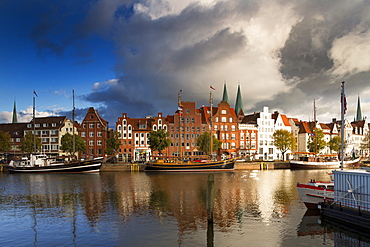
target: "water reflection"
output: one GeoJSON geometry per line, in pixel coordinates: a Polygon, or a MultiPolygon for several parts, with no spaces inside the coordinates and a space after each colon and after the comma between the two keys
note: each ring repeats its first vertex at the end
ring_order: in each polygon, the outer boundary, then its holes
{"type": "Polygon", "coordinates": [[[107,172],[96,174],[0,174],[0,217],[2,221],[0,241],[3,245],[71,245],[101,245],[112,246],[123,245],[137,246],[148,245],[171,245],[186,246],[212,244],[216,246],[243,246],[249,242],[257,246],[279,246],[299,245],[308,239],[311,246],[318,244],[334,245],[336,230],[319,224],[309,215],[304,215],[306,210],[299,198],[295,188],[296,182],[305,183],[310,179],[327,180],[326,170],[308,171],[269,170],[265,171],[239,171],[214,174],[215,183],[214,220],[211,226],[207,223],[206,195],[208,173],[147,173],[107,172]],[[316,234],[310,234],[304,229],[310,229],[316,234]]]}

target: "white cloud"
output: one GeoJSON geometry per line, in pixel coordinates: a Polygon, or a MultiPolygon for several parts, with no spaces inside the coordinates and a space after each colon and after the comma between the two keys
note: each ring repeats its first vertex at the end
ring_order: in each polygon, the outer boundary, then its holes
{"type": "Polygon", "coordinates": [[[333,48],[329,51],[330,56],[334,61],[333,75],[340,75],[353,74],[370,70],[370,30],[362,30],[349,33],[349,34],[344,36],[337,39],[333,42],[333,48]]]}

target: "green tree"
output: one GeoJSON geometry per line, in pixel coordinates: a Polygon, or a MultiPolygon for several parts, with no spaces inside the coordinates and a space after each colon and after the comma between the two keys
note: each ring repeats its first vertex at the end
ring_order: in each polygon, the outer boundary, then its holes
{"type": "Polygon", "coordinates": [[[169,134],[166,130],[162,129],[159,130],[155,131],[151,131],[149,134],[148,142],[152,151],[158,151],[160,155],[162,151],[162,150],[166,149],[171,143],[171,141],[172,140],[168,139],[169,134]]]}
{"type": "Polygon", "coordinates": [[[294,150],[296,147],[296,140],[292,133],[286,130],[276,130],[273,134],[272,139],[273,137],[273,142],[276,148],[281,151],[283,158],[283,162],[285,158],[285,153],[289,150],[294,150]]]}
{"type": "Polygon", "coordinates": [[[119,133],[115,131],[113,131],[110,133],[110,137],[106,139],[107,146],[105,150],[105,153],[109,155],[112,155],[116,153],[120,146],[119,135],[119,133]]]}
{"type": "Polygon", "coordinates": [[[318,153],[327,146],[327,144],[324,139],[324,134],[322,130],[320,129],[316,129],[314,136],[310,136],[309,140],[308,141],[308,146],[309,152],[314,152],[318,153]],[[315,146],[316,143],[316,148],[315,146]]]}
{"type": "MultiPolygon", "coordinates": [[[[206,153],[206,154],[210,154],[210,134],[209,132],[205,132],[199,136],[196,143],[199,148],[199,150],[206,153]]],[[[212,151],[216,151],[217,150],[221,147],[222,143],[222,141],[218,140],[213,134],[212,137],[212,144],[213,146],[212,151]]]]}
{"type": "MultiPolygon", "coordinates": [[[[63,135],[61,139],[61,143],[60,150],[61,150],[69,155],[74,155],[73,152],[73,135],[69,134],[71,133],[67,133],[63,135]]],[[[75,134],[75,152],[79,152],[84,153],[86,149],[86,146],[83,139],[82,140],[81,136],[75,134]]]]}
{"type": "Polygon", "coordinates": [[[10,151],[12,146],[11,138],[9,134],[1,130],[0,131],[0,151],[4,152],[6,151],[10,151]]]}
{"type": "Polygon", "coordinates": [[[338,151],[340,149],[341,145],[341,138],[338,136],[334,136],[327,144],[331,151],[338,151]]]}
{"type": "Polygon", "coordinates": [[[22,138],[22,139],[20,148],[22,152],[29,153],[40,152],[41,150],[41,139],[37,137],[35,139],[35,135],[33,133],[29,132],[22,138]]]}

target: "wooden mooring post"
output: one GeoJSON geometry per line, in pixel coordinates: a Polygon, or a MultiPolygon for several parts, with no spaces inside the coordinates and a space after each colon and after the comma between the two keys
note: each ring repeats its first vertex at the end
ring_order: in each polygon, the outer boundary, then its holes
{"type": "Polygon", "coordinates": [[[215,196],[214,187],[214,177],[213,173],[208,175],[207,187],[206,202],[208,227],[207,228],[207,247],[213,247],[214,245],[214,237],[213,220],[214,200],[214,194],[215,196]]]}

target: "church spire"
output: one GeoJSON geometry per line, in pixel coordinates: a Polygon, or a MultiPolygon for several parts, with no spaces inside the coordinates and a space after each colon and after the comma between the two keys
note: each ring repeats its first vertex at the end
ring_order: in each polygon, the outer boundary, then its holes
{"type": "Polygon", "coordinates": [[[237,96],[235,106],[235,111],[237,115],[241,114],[245,114],[243,112],[243,105],[241,93],[240,87],[240,83],[238,86],[237,96]]]}
{"type": "Polygon", "coordinates": [[[358,96],[357,111],[357,112],[356,116],[355,121],[361,121],[363,120],[362,115],[360,103],[360,97],[358,96]]]}
{"type": "Polygon", "coordinates": [[[229,103],[228,92],[227,93],[226,83],[224,83],[223,96],[222,101],[224,101],[228,103],[229,103]]]}
{"type": "Polygon", "coordinates": [[[16,103],[14,100],[13,114],[12,123],[18,123],[17,118],[16,103]]]}

